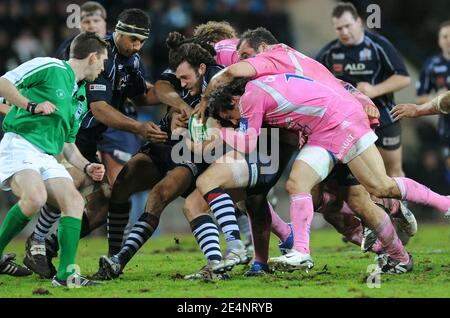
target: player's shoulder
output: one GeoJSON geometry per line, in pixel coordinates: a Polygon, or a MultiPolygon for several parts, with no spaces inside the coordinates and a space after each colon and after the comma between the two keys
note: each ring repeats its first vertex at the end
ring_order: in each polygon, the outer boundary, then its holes
{"type": "Polygon", "coordinates": [[[36,73],[40,71],[47,70],[57,70],[55,71],[62,70],[67,71],[67,67],[62,60],[56,58],[50,57],[36,57],[23,64],[23,68],[26,69],[27,72],[31,72],[36,73]]]}
{"type": "Polygon", "coordinates": [[[443,63],[444,61],[443,57],[441,53],[435,53],[437,54],[430,55],[425,61],[424,65],[430,67],[432,67],[439,64],[443,63]]]}
{"type": "Polygon", "coordinates": [[[319,52],[317,53],[316,60],[322,60],[332,52],[334,51],[338,51],[343,47],[338,39],[334,39],[321,48],[319,52]]]}
{"type": "Polygon", "coordinates": [[[321,50],[321,52],[325,53],[330,51],[335,50],[342,48],[341,42],[337,38],[333,40],[328,42],[321,50]]]}
{"type": "Polygon", "coordinates": [[[209,64],[211,65],[207,65],[205,76],[205,80],[209,83],[209,82],[214,76],[225,68],[223,65],[215,64],[209,64]]]}
{"type": "Polygon", "coordinates": [[[389,39],[382,35],[381,34],[370,31],[365,31],[365,41],[371,43],[369,42],[373,42],[375,45],[376,46],[380,46],[383,48],[389,47],[393,48],[393,44],[389,41],[389,39]]]}

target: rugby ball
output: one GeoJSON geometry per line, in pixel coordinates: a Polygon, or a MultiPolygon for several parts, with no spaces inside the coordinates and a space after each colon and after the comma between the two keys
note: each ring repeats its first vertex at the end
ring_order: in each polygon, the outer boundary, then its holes
{"type": "Polygon", "coordinates": [[[202,121],[198,119],[197,115],[193,115],[189,118],[188,125],[188,129],[189,135],[191,139],[194,143],[202,143],[207,137],[207,126],[201,122],[202,121]]]}

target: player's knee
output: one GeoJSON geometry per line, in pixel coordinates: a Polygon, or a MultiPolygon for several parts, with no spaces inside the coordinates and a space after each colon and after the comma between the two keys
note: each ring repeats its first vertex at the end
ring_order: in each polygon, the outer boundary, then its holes
{"type": "Polygon", "coordinates": [[[21,202],[22,200],[24,206],[26,206],[29,211],[35,213],[39,211],[46,203],[47,199],[47,193],[45,189],[46,188],[35,188],[32,193],[24,193],[22,197],[21,198],[21,202]]]}
{"type": "Polygon", "coordinates": [[[197,178],[196,182],[196,186],[199,191],[203,194],[212,189],[214,186],[210,184],[213,179],[212,179],[207,176],[208,175],[204,173],[197,178]]]}
{"type": "Polygon", "coordinates": [[[294,179],[290,177],[289,178],[286,184],[286,189],[290,196],[301,192],[309,192],[312,190],[307,188],[306,188],[304,184],[303,184],[297,180],[294,179]]]}
{"type": "Polygon", "coordinates": [[[67,211],[66,214],[70,214],[72,216],[77,217],[81,217],[83,213],[85,202],[82,196],[78,191],[73,191],[75,192],[71,193],[70,198],[64,202],[65,207],[61,207],[64,212],[67,211]]]}

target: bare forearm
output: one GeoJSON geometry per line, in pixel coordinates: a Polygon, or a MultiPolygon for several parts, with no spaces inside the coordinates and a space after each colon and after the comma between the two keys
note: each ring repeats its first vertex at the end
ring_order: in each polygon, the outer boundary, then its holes
{"type": "Polygon", "coordinates": [[[375,86],[377,93],[375,97],[390,93],[392,93],[400,90],[406,87],[410,84],[411,80],[410,77],[401,75],[393,75],[384,81],[376,85],[375,86]]]}
{"type": "Polygon", "coordinates": [[[209,83],[203,95],[203,96],[207,98],[211,92],[218,88],[219,87],[227,84],[231,82],[236,78],[233,72],[233,68],[226,68],[214,76],[209,83]]]}
{"type": "Polygon", "coordinates": [[[96,120],[100,122],[109,127],[119,130],[121,130],[139,134],[140,132],[141,123],[123,114],[111,106],[104,102],[96,102],[91,104],[91,110],[96,120]]]}
{"type": "Polygon", "coordinates": [[[180,110],[184,108],[190,108],[190,106],[180,97],[178,93],[168,81],[160,80],[155,83],[155,91],[156,95],[161,102],[176,109],[180,110]]]}
{"type": "Polygon", "coordinates": [[[4,78],[0,78],[0,96],[4,97],[10,104],[15,105],[18,107],[25,109],[27,108],[27,105],[30,100],[21,94],[17,89],[11,82],[4,78]]]}
{"type": "Polygon", "coordinates": [[[74,143],[65,143],[63,150],[64,157],[65,157],[68,162],[77,168],[83,171],[85,166],[90,162],[81,154],[81,153],[77,147],[74,143]]]}

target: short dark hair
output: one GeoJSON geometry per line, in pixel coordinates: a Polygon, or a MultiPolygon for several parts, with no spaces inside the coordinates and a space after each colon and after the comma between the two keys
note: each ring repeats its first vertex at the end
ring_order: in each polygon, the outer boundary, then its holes
{"type": "Polygon", "coordinates": [[[178,66],[184,62],[188,63],[197,70],[202,63],[206,65],[215,65],[215,60],[208,51],[203,48],[199,45],[194,43],[185,43],[176,50],[171,50],[169,53],[169,65],[174,71],[178,66]]]}
{"type": "Polygon", "coordinates": [[[109,46],[109,44],[98,36],[95,32],[82,32],[74,38],[70,46],[70,58],[81,59],[85,59],[91,53],[96,51],[97,55],[103,53],[109,46]]]}
{"type": "Polygon", "coordinates": [[[358,12],[355,6],[350,2],[339,2],[334,8],[332,12],[332,18],[340,18],[345,12],[349,12],[353,17],[355,20],[359,17],[358,12]]]}
{"type": "Polygon", "coordinates": [[[151,28],[151,21],[149,17],[143,10],[136,8],[131,8],[125,10],[120,13],[118,17],[118,21],[140,28],[152,29],[151,28]]]}
{"type": "Polygon", "coordinates": [[[96,11],[100,11],[101,16],[106,22],[107,16],[106,9],[99,3],[95,1],[87,1],[81,5],[80,10],[82,12],[86,12],[88,16],[89,15],[95,13],[96,11]]]}
{"type": "Polygon", "coordinates": [[[222,120],[220,117],[220,112],[233,109],[233,106],[231,106],[232,96],[242,96],[245,91],[245,87],[249,80],[248,78],[237,78],[228,84],[220,87],[215,90],[209,94],[208,101],[208,109],[209,115],[218,120],[222,120]]]}
{"type": "Polygon", "coordinates": [[[278,41],[273,35],[270,31],[265,28],[261,27],[258,27],[258,28],[244,32],[240,38],[240,40],[237,47],[239,48],[241,45],[243,41],[247,41],[248,45],[254,49],[257,50],[260,45],[264,42],[269,45],[277,44],[279,43],[278,41]]]}
{"type": "Polygon", "coordinates": [[[217,64],[213,56],[214,49],[211,45],[204,43],[205,47],[197,43],[190,42],[190,39],[186,39],[184,36],[177,32],[171,32],[166,40],[166,44],[170,50],[169,53],[169,65],[174,71],[182,63],[186,61],[197,70],[201,63],[208,65],[212,65],[217,64]]]}

